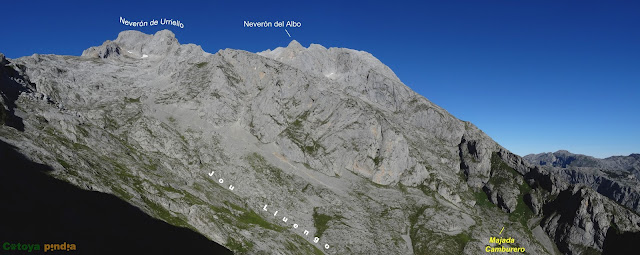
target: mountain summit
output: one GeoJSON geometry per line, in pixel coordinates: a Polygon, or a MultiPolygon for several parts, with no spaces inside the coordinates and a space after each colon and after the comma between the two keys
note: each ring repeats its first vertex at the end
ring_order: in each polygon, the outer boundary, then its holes
{"type": "Polygon", "coordinates": [[[287,46],[255,53],[227,48],[210,55],[194,44],[180,44],[171,31],[164,30],[151,35],[125,30],[114,40],[85,50],[81,56],[34,55],[17,59],[3,59],[0,74],[2,98],[0,137],[32,161],[52,167],[51,176],[85,189],[113,194],[148,214],[173,225],[190,228],[236,252],[251,254],[477,254],[497,245],[491,242],[501,231],[517,242],[504,247],[525,249],[531,254],[607,252],[624,246],[607,246],[613,239],[640,231],[640,216],[586,186],[567,181],[544,168],[529,163],[505,149],[471,123],[460,120],[404,85],[391,69],[367,52],[341,48],[328,48],[312,43],[307,49],[294,40],[287,46]]]}
{"type": "Polygon", "coordinates": [[[155,59],[165,57],[169,54],[184,50],[188,53],[183,55],[201,54],[205,54],[200,47],[192,44],[181,45],[175,37],[175,34],[169,30],[162,30],[152,35],[145,34],[141,32],[133,30],[120,32],[117,39],[113,41],[107,40],[100,46],[92,47],[83,51],[82,56],[96,58],[96,57],[105,58],[119,56],[124,56],[135,59],[152,57],[150,58],[155,59]]]}
{"type": "Polygon", "coordinates": [[[302,50],[304,48],[300,43],[295,40],[292,40],[287,47],[287,48],[294,49],[298,49],[302,50]]]}

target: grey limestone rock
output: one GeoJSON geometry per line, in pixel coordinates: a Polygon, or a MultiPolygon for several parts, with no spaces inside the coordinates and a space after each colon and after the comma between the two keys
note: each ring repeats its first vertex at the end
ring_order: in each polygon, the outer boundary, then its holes
{"type": "Polygon", "coordinates": [[[617,226],[625,231],[637,231],[637,220],[628,210],[582,187],[581,191],[555,172],[529,163],[499,145],[471,123],[460,120],[405,86],[389,68],[367,52],[338,48],[327,48],[315,44],[305,47],[293,40],[287,47],[257,53],[228,49],[210,55],[197,45],[179,43],[172,32],[165,30],[149,35],[135,31],[122,31],[115,40],[85,50],[81,56],[34,55],[13,60],[0,56],[4,115],[10,113],[21,118],[22,130],[6,124],[0,126],[0,139],[21,149],[31,160],[52,166],[52,176],[84,188],[113,194],[151,215],[175,225],[189,227],[241,254],[425,254],[483,254],[489,238],[502,226],[509,225],[508,233],[532,254],[553,254],[548,245],[557,245],[566,253],[577,252],[581,246],[601,251],[608,220],[614,215],[617,226]],[[549,210],[559,197],[569,201],[590,201],[593,207],[570,207],[560,210],[549,210]],[[530,229],[543,227],[556,244],[550,244],[541,231],[532,236],[530,229]]]}

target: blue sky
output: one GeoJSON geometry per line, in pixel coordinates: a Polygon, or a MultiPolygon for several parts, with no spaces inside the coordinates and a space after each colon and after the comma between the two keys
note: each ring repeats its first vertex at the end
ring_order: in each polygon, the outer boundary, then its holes
{"type": "Polygon", "coordinates": [[[118,22],[120,16],[132,21],[166,18],[180,20],[185,26],[184,30],[170,25],[138,29],[149,34],[161,29],[171,29],[181,43],[194,43],[211,53],[227,47],[255,52],[286,45],[294,38],[305,46],[316,43],[329,47],[343,47],[368,51],[392,68],[405,84],[462,120],[471,121],[506,148],[520,155],[566,149],[572,152],[602,157],[640,152],[640,7],[638,1],[468,1],[404,2],[400,1],[348,3],[337,1],[236,1],[211,1],[207,3],[184,1],[152,1],[131,3],[126,1],[91,2],[29,1],[14,1],[2,3],[3,28],[0,51],[11,58],[40,53],[79,55],[85,49],[116,37],[119,32],[130,28],[118,22]],[[290,28],[291,39],[281,28],[251,29],[243,27],[243,20],[259,21],[294,20],[302,22],[302,28],[290,28]]]}

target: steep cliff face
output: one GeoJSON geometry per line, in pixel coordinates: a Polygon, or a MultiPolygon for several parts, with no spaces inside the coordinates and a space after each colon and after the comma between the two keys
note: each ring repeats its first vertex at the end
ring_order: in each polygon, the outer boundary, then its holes
{"type": "Polygon", "coordinates": [[[328,254],[426,254],[482,254],[490,238],[502,228],[531,254],[554,254],[558,249],[563,253],[579,254],[584,249],[602,250],[611,221],[627,232],[639,231],[638,216],[583,187],[577,187],[542,168],[531,165],[499,145],[471,123],[460,120],[406,87],[390,69],[366,52],[315,45],[306,48],[294,41],[287,47],[256,53],[227,49],[210,55],[194,44],[180,44],[169,30],[150,35],[134,31],[121,32],[117,39],[84,51],[82,56],[35,55],[13,60],[2,59],[3,116],[14,116],[23,129],[6,124],[0,128],[1,139],[17,147],[34,161],[52,166],[52,175],[82,188],[111,193],[154,216],[175,225],[189,227],[239,253],[328,254]],[[561,201],[586,201],[604,206],[604,210],[552,206],[561,201]],[[588,195],[574,195],[580,189],[588,195]]]}

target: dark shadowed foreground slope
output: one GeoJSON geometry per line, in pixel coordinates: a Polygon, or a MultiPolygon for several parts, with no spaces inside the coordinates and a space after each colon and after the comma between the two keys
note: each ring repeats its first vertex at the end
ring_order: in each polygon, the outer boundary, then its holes
{"type": "Polygon", "coordinates": [[[33,162],[27,159],[12,146],[0,140],[0,201],[0,242],[5,243],[39,244],[42,250],[44,244],[76,244],[76,251],[69,254],[234,254],[222,246],[189,229],[175,226],[148,216],[139,209],[110,194],[80,189],[68,183],[48,176],[47,172],[52,171],[51,167],[33,162]]]}

